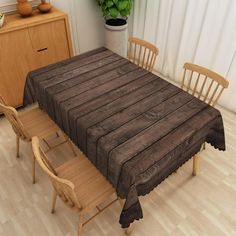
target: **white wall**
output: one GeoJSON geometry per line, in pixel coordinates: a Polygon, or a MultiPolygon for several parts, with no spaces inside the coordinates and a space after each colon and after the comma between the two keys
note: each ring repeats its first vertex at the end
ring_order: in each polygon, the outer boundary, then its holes
{"type": "Polygon", "coordinates": [[[78,30],[78,34],[80,38],[79,43],[80,41],[80,52],[88,51],[89,50],[102,46],[104,46],[104,18],[102,17],[102,13],[95,0],[76,0],[76,5],[78,10],[77,19],[78,30]]]}
{"type": "MultiPolygon", "coordinates": [[[[72,31],[76,54],[85,52],[99,47],[104,46],[104,19],[101,10],[98,5],[96,0],[51,0],[50,2],[55,6],[64,11],[68,13],[72,27],[72,31]]],[[[129,17],[129,31],[132,35],[133,17],[129,17]]]]}
{"type": "Polygon", "coordinates": [[[104,45],[104,20],[101,12],[95,0],[51,0],[50,2],[56,7],[68,13],[72,30],[73,40],[75,51],[76,54],[85,52],[104,45]]]}

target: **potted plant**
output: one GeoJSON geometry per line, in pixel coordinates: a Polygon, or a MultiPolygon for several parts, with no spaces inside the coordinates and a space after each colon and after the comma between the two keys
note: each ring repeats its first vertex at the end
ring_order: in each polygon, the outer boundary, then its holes
{"type": "Polygon", "coordinates": [[[109,49],[122,56],[125,57],[127,56],[127,39],[128,35],[127,30],[127,20],[132,8],[133,2],[133,0],[97,0],[98,4],[102,10],[105,21],[105,46],[109,49]]]}

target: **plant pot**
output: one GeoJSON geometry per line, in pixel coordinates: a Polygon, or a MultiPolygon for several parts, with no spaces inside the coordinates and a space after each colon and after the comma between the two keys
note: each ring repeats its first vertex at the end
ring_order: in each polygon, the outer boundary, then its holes
{"type": "Polygon", "coordinates": [[[127,21],[124,19],[110,19],[106,21],[105,26],[105,46],[110,50],[120,55],[121,56],[126,58],[127,56],[127,42],[128,38],[127,21]]]}

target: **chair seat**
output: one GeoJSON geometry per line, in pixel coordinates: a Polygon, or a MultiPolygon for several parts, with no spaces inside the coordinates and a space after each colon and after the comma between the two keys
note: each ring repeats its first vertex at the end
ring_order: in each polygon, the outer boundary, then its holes
{"type": "Polygon", "coordinates": [[[39,108],[37,107],[33,107],[35,108],[31,108],[21,113],[19,113],[19,117],[26,131],[27,131],[31,138],[34,136],[37,136],[41,138],[48,136],[51,134],[55,134],[59,129],[57,125],[53,122],[47,114],[39,108]]]}
{"type": "Polygon", "coordinates": [[[56,170],[58,177],[66,179],[72,182],[75,186],[75,192],[79,201],[83,208],[93,208],[100,204],[106,198],[112,195],[115,191],[111,184],[107,180],[86,157],[81,153],[79,156],[64,164],[58,167],[56,170]]]}

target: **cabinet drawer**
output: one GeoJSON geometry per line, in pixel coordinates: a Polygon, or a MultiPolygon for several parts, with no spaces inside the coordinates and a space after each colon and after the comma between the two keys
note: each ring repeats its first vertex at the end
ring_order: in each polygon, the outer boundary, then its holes
{"type": "Polygon", "coordinates": [[[33,69],[47,65],[67,58],[70,56],[68,44],[67,33],[64,19],[55,21],[39,25],[28,28],[29,34],[31,40],[32,48],[35,59],[32,63],[32,69],[33,69]]]}

